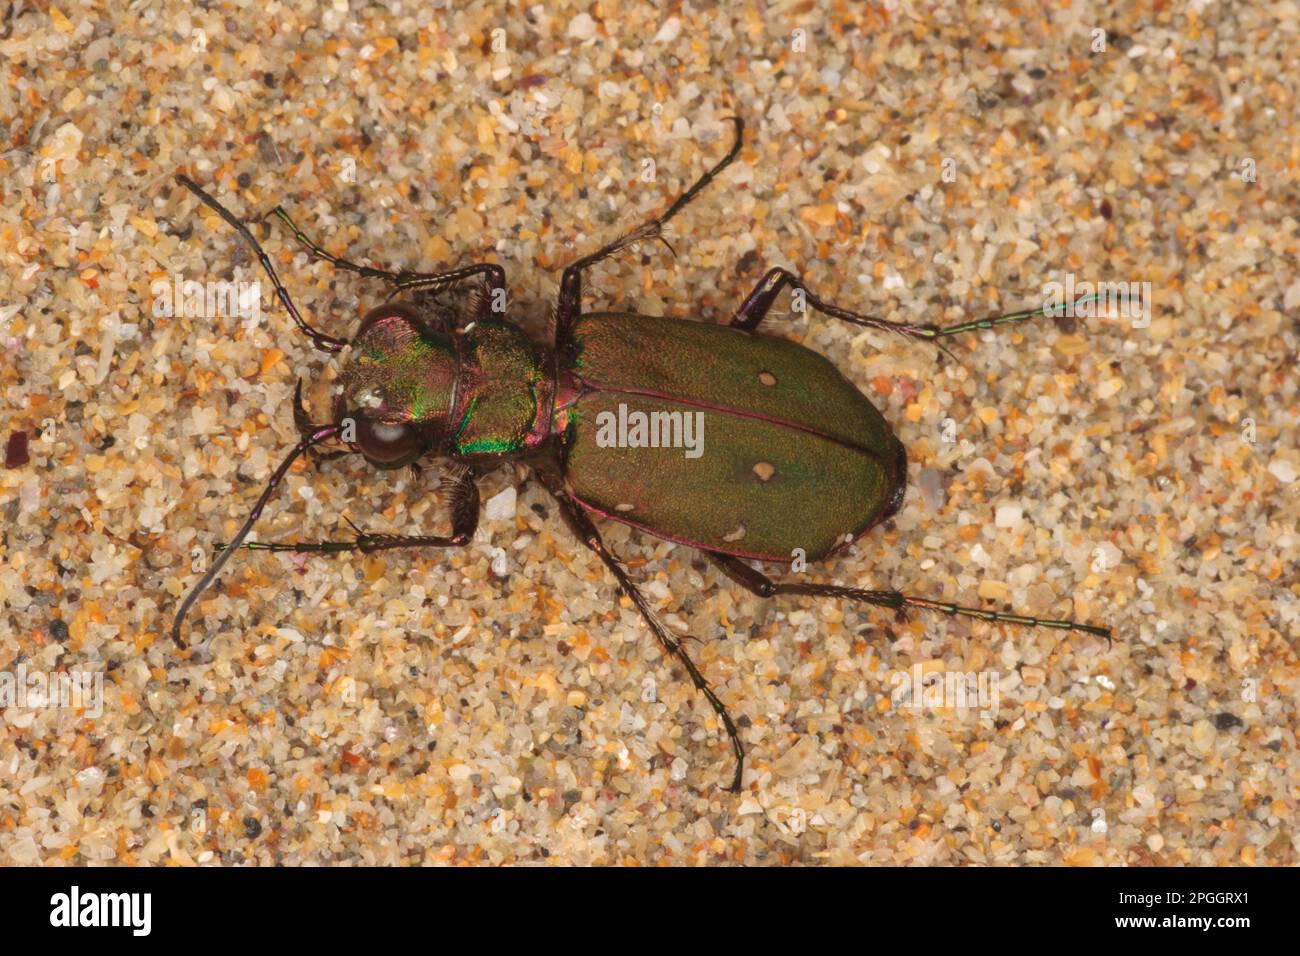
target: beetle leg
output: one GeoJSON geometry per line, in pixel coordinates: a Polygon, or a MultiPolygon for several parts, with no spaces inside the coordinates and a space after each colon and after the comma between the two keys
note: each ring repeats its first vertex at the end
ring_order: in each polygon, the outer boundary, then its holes
{"type": "Polygon", "coordinates": [[[766,273],[739,308],[730,323],[731,327],[747,331],[755,330],[770,310],[780,292],[787,286],[802,293],[808,306],[821,313],[864,327],[892,331],[914,338],[929,339],[934,337],[934,328],[898,322],[852,312],[821,300],[793,273],[781,267],[773,267],[766,273]]]}
{"type": "Polygon", "coordinates": [[[399,273],[396,281],[397,289],[407,291],[422,290],[437,291],[452,286],[466,279],[481,275],[486,276],[489,282],[489,288],[493,290],[506,290],[506,280],[502,266],[492,263],[479,263],[438,273],[419,273],[407,272],[399,273]]]}
{"type": "MultiPolygon", "coordinates": [[[[480,511],[480,499],[478,489],[469,471],[452,475],[453,485],[449,495],[451,511],[451,535],[443,536],[428,535],[418,536],[364,533],[349,521],[357,536],[350,541],[292,542],[246,542],[241,546],[247,549],[274,552],[327,554],[359,552],[365,554],[386,550],[409,548],[444,548],[463,547],[469,543],[477,529],[480,511]]],[[[216,544],[216,550],[224,550],[224,544],[216,544]]]]}
{"type": "Polygon", "coordinates": [[[665,651],[679,661],[686,670],[697,690],[706,698],[725,727],[737,761],[734,777],[728,789],[733,792],[740,792],[744,762],[744,750],[736,727],[728,711],[685,650],[681,639],[671,633],[654,612],[642,593],[631,580],[622,564],[607,548],[600,534],[584,510],[561,489],[548,483],[548,488],[555,499],[566,523],[577,538],[598,556],[613,575],[622,591],[630,598],[665,651]]]}
{"type": "Polygon", "coordinates": [[[481,263],[435,273],[422,273],[403,270],[395,271],[357,264],[334,256],[315,243],[299,229],[282,206],[277,206],[272,212],[289,227],[297,241],[309,250],[315,258],[328,262],[337,268],[353,272],[368,278],[382,278],[392,283],[400,289],[440,289],[478,275],[486,275],[494,288],[505,288],[505,277],[503,268],[497,264],[481,263]]]}
{"type": "Polygon", "coordinates": [[[573,324],[581,313],[582,273],[600,261],[635,243],[648,239],[662,239],[660,232],[662,227],[688,204],[720,173],[734,161],[742,146],[744,125],[739,117],[730,117],[735,126],[735,137],[731,149],[723,158],[704,174],[661,215],[642,224],[613,242],[569,265],[562,274],[556,316],[556,343],[565,341],[573,324]]]}
{"type": "MultiPolygon", "coordinates": [[[[947,354],[952,355],[938,340],[945,337],[1053,315],[1063,310],[1061,305],[1048,304],[1041,307],[965,321],[954,325],[942,327],[931,324],[919,325],[894,321],[849,311],[820,299],[793,273],[781,267],[774,267],[768,271],[747,297],[731,320],[731,327],[747,331],[755,330],[770,310],[777,296],[786,286],[803,293],[806,304],[818,312],[859,326],[895,332],[913,339],[933,342],[947,354]]],[[[1075,301],[1074,305],[1079,306],[1098,297],[1090,294],[1075,301]]]]}
{"type": "Polygon", "coordinates": [[[317,348],[325,351],[334,352],[342,350],[347,343],[341,340],[318,331],[308,324],[301,316],[272,266],[271,261],[245,224],[187,176],[178,173],[176,180],[196,195],[200,200],[234,228],[255,253],[259,262],[270,279],[278,297],[293,321],[301,331],[309,337],[317,348]]]}
{"type": "Polygon", "coordinates": [[[307,454],[318,468],[324,463],[354,454],[350,451],[342,449],[328,452],[321,452],[313,448],[308,450],[307,454]]]}
{"type": "Polygon", "coordinates": [[[766,598],[782,595],[802,595],[845,599],[893,609],[899,611],[914,608],[936,611],[951,616],[965,616],[996,623],[1079,631],[1103,637],[1110,643],[1112,639],[1110,628],[1056,619],[1041,619],[913,597],[893,590],[872,590],[817,583],[776,583],[737,557],[705,550],[705,555],[730,579],[758,596],[766,598]]]}
{"type": "MultiPolygon", "coordinates": [[[[335,425],[319,426],[301,440],[275,470],[249,515],[236,533],[234,540],[236,547],[246,539],[273,495],[297,458],[314,445],[337,436],[340,429],[335,425]]],[[[173,641],[183,650],[187,646],[180,633],[184,619],[189,610],[207,588],[216,578],[233,553],[222,551],[183,600],[173,621],[172,630],[173,641]]]]}

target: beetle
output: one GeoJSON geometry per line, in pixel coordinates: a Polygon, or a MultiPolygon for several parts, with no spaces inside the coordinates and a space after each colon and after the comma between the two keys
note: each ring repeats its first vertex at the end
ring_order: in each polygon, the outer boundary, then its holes
{"type": "Polygon", "coordinates": [[[294,394],[294,417],[301,439],[274,472],[243,524],[182,601],[171,632],[179,648],[185,615],[238,548],[316,554],[467,546],[477,528],[480,501],[475,478],[505,461],[523,464],[552,496],[568,529],[601,560],[667,654],[678,661],[726,729],[736,762],[731,791],[741,787],[745,753],[728,710],[675,635],[663,624],[626,568],[605,544],[593,518],[617,520],[651,535],[698,549],[733,582],[761,597],[803,595],[846,600],[895,610],[919,609],[992,622],[1090,633],[1110,639],[1110,629],[1065,619],[1042,619],[879,590],[820,583],[775,581],[748,562],[788,564],[801,552],[810,563],[834,554],[900,510],[906,489],[907,452],[879,411],[827,358],[785,338],[767,334],[760,327],[781,291],[789,289],[826,317],[939,344],[946,337],[1047,316],[1061,306],[1048,306],[945,326],[907,324],[852,312],[818,298],[797,275],[781,267],[768,270],[727,325],[616,312],[582,312],[583,277],[595,264],[639,242],[663,239],[662,229],[737,157],[743,143],[744,122],[734,117],[735,136],[730,151],[659,215],[564,268],[548,341],[536,342],[504,316],[505,273],[498,264],[478,263],[434,273],[385,270],[336,258],[308,238],[279,205],[272,211],[315,258],[391,286],[391,299],[367,312],[350,342],[320,332],[302,317],[257,240],[246,225],[183,173],[176,180],[233,227],[254,252],[290,318],[316,347],[333,354],[350,348],[329,424],[314,424],[303,405],[301,380],[294,394]],[[247,543],[246,538],[296,458],[326,441],[344,445],[330,456],[357,453],[377,468],[401,468],[428,456],[447,463],[451,533],[440,535],[357,534],[349,541],[247,543]],[[713,439],[707,452],[692,458],[645,442],[602,441],[602,429],[630,404],[661,429],[694,415],[713,439]]]}

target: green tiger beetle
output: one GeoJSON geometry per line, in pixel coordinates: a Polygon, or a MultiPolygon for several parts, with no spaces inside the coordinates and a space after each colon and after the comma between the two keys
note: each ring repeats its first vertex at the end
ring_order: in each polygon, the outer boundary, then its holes
{"type": "Polygon", "coordinates": [[[322,333],[304,320],[249,228],[186,175],[176,179],[233,227],[256,254],[286,312],[317,348],[333,353],[351,346],[330,424],[314,424],[303,406],[300,380],[294,397],[294,417],[301,439],[274,472],[246,520],[180,605],[171,634],[180,648],[183,618],[237,549],[321,554],[467,546],[475,532],[481,505],[475,478],[507,460],[525,465],[553,497],[568,528],[603,563],[666,652],[678,661],[724,725],[736,758],[733,792],[742,784],[744,754],[735,723],[676,635],[665,626],[625,567],[606,545],[592,517],[621,521],[648,534],[698,549],[736,584],[763,598],[804,595],[857,602],[894,610],[921,609],[991,622],[1079,631],[1110,638],[1109,628],[1059,619],[1042,619],[879,590],[829,584],[776,582],[747,562],[789,563],[801,552],[809,562],[831,556],[898,511],[905,495],[907,456],[898,438],[873,404],[822,355],[759,328],[781,291],[790,289],[827,317],[928,342],[1053,314],[1059,304],[941,327],[903,323],[856,313],[822,300],[788,269],[770,268],[726,325],[616,312],[582,312],[583,277],[594,265],[637,243],[652,239],[739,155],[745,126],[734,117],[735,137],[731,150],[661,214],[563,269],[549,341],[538,343],[504,318],[505,273],[498,264],[479,263],[434,273],[385,270],[338,259],[307,238],[280,206],[273,210],[314,257],[391,286],[393,298],[367,313],[350,343],[322,333]],[[266,543],[245,540],[293,462],[308,451],[321,458],[358,452],[377,468],[399,468],[428,455],[445,461],[450,485],[450,534],[440,535],[357,534],[352,540],[266,543]],[[698,415],[712,439],[707,453],[694,457],[657,453],[598,440],[598,422],[624,404],[653,416],[698,415]],[[326,456],[313,447],[329,440],[345,445],[326,456]],[[461,294],[455,305],[442,294],[455,286],[461,294]]]}

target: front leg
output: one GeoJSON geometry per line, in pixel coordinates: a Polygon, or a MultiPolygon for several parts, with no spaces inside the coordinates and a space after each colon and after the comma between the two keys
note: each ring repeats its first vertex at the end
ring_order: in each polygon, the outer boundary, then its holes
{"type": "Polygon", "coordinates": [[[442,289],[476,276],[486,276],[492,288],[505,289],[505,277],[503,268],[497,264],[481,263],[433,273],[422,273],[403,270],[397,271],[359,264],[333,256],[312,240],[296,225],[282,206],[276,206],[273,212],[292,232],[296,240],[308,250],[314,258],[328,262],[336,268],[353,272],[367,278],[380,278],[392,283],[398,290],[419,289],[442,289]]]}
{"type": "MultiPolygon", "coordinates": [[[[250,550],[296,553],[329,554],[358,552],[364,554],[404,548],[447,548],[464,547],[469,543],[477,529],[480,515],[480,496],[472,471],[454,472],[451,477],[452,486],[450,491],[451,535],[398,535],[365,533],[353,526],[357,534],[352,541],[288,542],[246,542],[241,546],[250,550]]],[[[217,550],[224,550],[224,544],[216,544],[217,550]]]]}

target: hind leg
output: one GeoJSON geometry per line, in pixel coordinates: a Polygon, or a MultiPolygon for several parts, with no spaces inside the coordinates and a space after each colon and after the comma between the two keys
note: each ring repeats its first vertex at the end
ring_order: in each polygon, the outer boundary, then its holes
{"type": "MultiPolygon", "coordinates": [[[[779,293],[787,286],[802,296],[807,306],[825,315],[863,327],[895,332],[916,340],[933,341],[956,334],[987,329],[1050,315],[1062,311],[1062,306],[1051,305],[968,321],[944,327],[903,323],[849,311],[819,298],[804,284],[803,280],[787,269],[776,266],[767,272],[747,297],[730,322],[731,327],[749,331],[757,329],[772,307],[779,293]]],[[[1075,305],[1080,305],[1095,295],[1078,299],[1075,305]]]]}
{"type": "Polygon", "coordinates": [[[780,595],[801,595],[842,599],[902,611],[912,608],[938,612],[951,616],[963,616],[996,623],[1006,623],[1029,627],[1041,627],[1067,631],[1074,630],[1099,636],[1111,641],[1111,632],[1109,628],[1060,619],[1043,619],[963,606],[905,595],[895,590],[873,590],[818,583],[777,583],[740,559],[729,555],[705,551],[705,555],[730,579],[760,597],[768,598],[780,595]]]}

